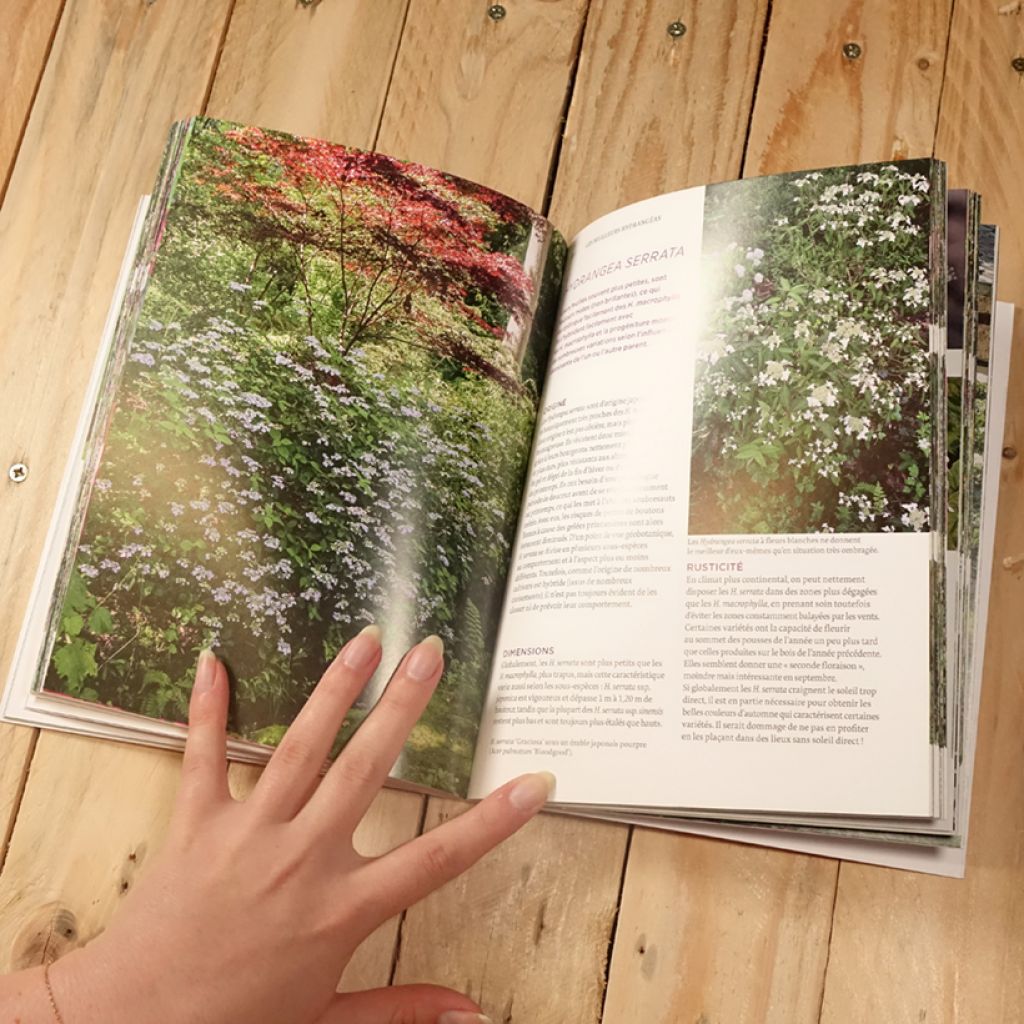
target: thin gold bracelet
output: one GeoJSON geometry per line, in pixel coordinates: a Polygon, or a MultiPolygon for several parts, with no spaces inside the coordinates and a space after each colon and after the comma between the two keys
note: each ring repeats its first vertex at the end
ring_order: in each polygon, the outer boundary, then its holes
{"type": "Polygon", "coordinates": [[[64,1020],[55,1000],[49,973],[50,967],[53,961],[47,960],[44,964],[43,973],[44,971],[44,980],[50,1004],[57,1024],[65,1024],[64,1020]]]}

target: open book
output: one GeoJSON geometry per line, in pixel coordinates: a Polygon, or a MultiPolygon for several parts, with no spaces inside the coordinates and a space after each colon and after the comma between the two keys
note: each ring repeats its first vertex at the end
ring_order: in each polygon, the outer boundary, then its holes
{"type": "Polygon", "coordinates": [[[558,805],[583,813],[712,819],[939,844],[960,842],[980,676],[975,609],[983,604],[995,495],[986,418],[1000,416],[1006,390],[984,379],[979,311],[991,307],[993,239],[986,287],[976,197],[949,206],[958,273],[948,273],[945,166],[928,159],[789,174],[688,189],[631,205],[594,221],[569,246],[544,218],[504,195],[429,168],[314,140],[196,118],[174,126],[156,188],[139,215],[2,707],[7,719],[179,747],[197,651],[213,645],[233,674],[232,756],[264,761],[342,641],[371,620],[383,626],[385,661],[338,736],[339,749],[372,707],[406,647],[432,631],[447,642],[448,672],[392,774],[399,784],[475,798],[523,770],[554,770],[558,805]],[[957,357],[947,355],[947,306],[959,327],[957,357]]]}

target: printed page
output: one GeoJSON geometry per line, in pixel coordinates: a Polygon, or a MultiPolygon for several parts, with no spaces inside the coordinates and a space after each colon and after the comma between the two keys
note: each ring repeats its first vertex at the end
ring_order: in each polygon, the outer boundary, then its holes
{"type": "Polygon", "coordinates": [[[977,614],[964,646],[974,652],[968,684],[969,705],[966,710],[964,758],[959,783],[957,812],[961,845],[935,847],[873,841],[868,837],[854,838],[804,834],[783,829],[760,829],[633,814],[600,814],[601,820],[615,820],[650,827],[713,837],[925,873],[962,878],[965,870],[968,838],[967,833],[977,738],[983,654],[985,643],[998,499],[1000,459],[1013,331],[1014,307],[1007,303],[995,303],[992,298],[996,255],[996,230],[983,225],[982,292],[982,316],[978,350],[987,371],[988,444],[983,437],[975,437],[984,452],[983,483],[984,496],[978,502],[977,614]]]}
{"type": "Polygon", "coordinates": [[[373,153],[209,119],[196,119],[175,129],[151,217],[157,220],[136,266],[138,304],[125,308],[86,450],[59,579],[47,597],[48,634],[19,660],[19,673],[32,672],[34,695],[61,703],[69,719],[101,713],[157,720],[164,733],[181,737],[197,654],[208,645],[224,658],[234,680],[230,732],[238,739],[269,748],[278,742],[324,669],[347,639],[370,621],[382,625],[385,648],[380,670],[347,716],[337,746],[347,740],[372,708],[405,650],[431,632],[444,637],[448,664],[443,681],[394,770],[395,777],[438,790],[462,794],[468,781],[560,289],[566,246],[545,220],[506,196],[439,171],[373,153]]]}
{"type": "Polygon", "coordinates": [[[945,201],[928,161],[767,178],[675,193],[616,211],[587,228],[574,242],[471,789],[478,796],[522,770],[549,769],[557,775],[559,803],[924,817],[932,814],[930,723],[930,570],[939,539],[929,530],[930,458],[937,431],[929,402],[936,391],[932,323],[942,302],[927,244],[945,201]]]}

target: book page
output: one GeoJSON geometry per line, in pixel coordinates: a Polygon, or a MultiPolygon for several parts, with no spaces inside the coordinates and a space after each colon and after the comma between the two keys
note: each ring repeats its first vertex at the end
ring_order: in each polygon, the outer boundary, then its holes
{"type": "Polygon", "coordinates": [[[1013,331],[1014,307],[1007,303],[997,303],[992,299],[997,245],[995,228],[983,226],[982,292],[983,298],[979,358],[984,360],[988,389],[987,438],[976,436],[976,442],[983,451],[984,466],[982,470],[984,497],[978,502],[977,613],[966,635],[965,647],[972,651],[970,676],[967,681],[969,701],[965,714],[964,758],[958,785],[959,845],[934,847],[873,841],[866,837],[856,838],[804,834],[783,829],[761,829],[634,814],[609,813],[593,814],[604,820],[615,820],[642,826],[689,833],[906,870],[959,878],[964,877],[968,839],[967,826],[969,817],[978,727],[979,703],[998,502],[999,474],[1013,331]]]}
{"type": "Polygon", "coordinates": [[[931,815],[932,574],[942,535],[930,529],[932,449],[945,446],[931,406],[938,389],[933,318],[941,322],[945,277],[929,261],[929,238],[946,200],[928,162],[784,176],[689,190],[629,206],[590,225],[574,242],[471,790],[479,796],[521,770],[548,768],[557,775],[559,803],[902,816],[931,815]]]}
{"type": "Polygon", "coordinates": [[[431,632],[446,640],[447,672],[393,773],[420,786],[460,793],[468,780],[559,293],[565,245],[545,220],[506,196],[432,169],[328,143],[198,118],[175,129],[135,273],[134,305],[124,309],[88,442],[77,505],[43,643],[21,660],[21,671],[33,671],[36,695],[61,702],[70,719],[82,707],[157,720],[171,736],[186,715],[196,656],[213,646],[228,665],[234,687],[229,731],[252,746],[277,744],[323,670],[346,640],[372,620],[384,629],[384,656],[379,672],[346,718],[339,747],[369,713],[406,648],[431,632]]]}

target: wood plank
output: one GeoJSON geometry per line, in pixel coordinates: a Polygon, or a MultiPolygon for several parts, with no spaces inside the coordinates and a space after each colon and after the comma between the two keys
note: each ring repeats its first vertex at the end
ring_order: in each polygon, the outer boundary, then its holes
{"type": "MultiPolygon", "coordinates": [[[[1015,1020],[1024,1001],[1024,898],[1024,781],[1020,770],[1024,712],[1024,639],[1019,613],[1024,604],[1024,577],[1011,559],[1024,553],[1024,467],[1020,453],[1003,459],[976,775],[966,874],[964,881],[937,879],[844,864],[841,874],[823,1020],[832,1024],[884,1019],[938,1022],[1015,1020]]],[[[1024,307],[1024,213],[1020,207],[1018,166],[1024,158],[1024,110],[1020,75],[1010,64],[1020,53],[1024,16],[1010,4],[1006,15],[986,0],[956,0],[935,153],[949,162],[950,181],[982,191],[984,218],[1001,226],[999,297],[1024,307]]],[[[1018,312],[1004,443],[1012,452],[1024,452],[1024,325],[1018,312]]]]}
{"type": "MultiPolygon", "coordinates": [[[[599,1017],[602,969],[614,917],[627,831],[623,828],[543,817],[459,880],[406,912],[395,981],[448,983],[478,998],[496,1019],[553,1022],[592,1021],[599,1017]],[[535,929],[519,927],[522,920],[534,921],[535,929]]],[[[411,5],[377,146],[394,155],[434,165],[503,191],[537,208],[542,206],[584,17],[584,0],[561,4],[531,0],[507,5],[508,17],[496,22],[487,17],[487,7],[446,0],[435,5],[411,5]]],[[[425,824],[432,827],[464,805],[456,802],[431,800],[425,824]]]]}
{"type": "Polygon", "coordinates": [[[33,760],[20,813],[16,822],[6,863],[0,878],[0,972],[41,964],[45,956],[57,957],[97,936],[163,838],[177,781],[180,758],[174,754],[43,731],[33,760]]]}
{"type": "MultiPolygon", "coordinates": [[[[0,106],[0,202],[3,199],[37,87],[41,78],[63,5],[62,0],[11,0],[0,23],[0,52],[3,69],[3,102],[0,106]]],[[[30,760],[35,747],[36,731],[0,723],[0,865],[2,865],[21,798],[30,760]]]]}
{"type": "Polygon", "coordinates": [[[837,868],[835,861],[639,829],[634,834],[616,934],[604,1021],[667,1024],[685,1020],[798,1024],[818,1020],[837,868]],[[735,973],[737,964],[744,965],[741,978],[735,973]]]}
{"type": "MultiPolygon", "coordinates": [[[[103,930],[117,906],[164,839],[178,782],[180,759],[177,754],[43,731],[0,884],[0,972],[40,963],[44,951],[57,956],[90,940],[103,930]]],[[[374,804],[357,833],[357,847],[368,856],[381,854],[414,836],[419,823],[420,798],[407,793],[387,792],[374,804]]],[[[365,988],[387,983],[398,924],[397,918],[374,933],[353,959],[345,976],[346,988],[365,988]]],[[[258,779],[259,769],[235,764],[230,775],[233,795],[244,800],[258,779]]]]}
{"type": "MultiPolygon", "coordinates": [[[[34,779],[46,780],[29,786],[13,840],[10,861],[0,881],[0,890],[18,911],[12,919],[11,940],[22,943],[40,917],[67,908],[88,926],[76,928],[75,941],[84,941],[102,927],[118,903],[115,898],[80,908],[78,904],[100,878],[120,870],[121,849],[158,846],[170,813],[174,784],[147,785],[155,772],[176,776],[177,756],[97,742],[79,749],[69,737],[50,736],[40,747],[34,779]],[[48,830],[54,806],[76,807],[78,799],[86,802],[72,842],[57,843],[48,830]],[[76,774],[88,776],[88,792],[82,795],[76,774]],[[117,788],[104,785],[115,778],[123,781],[117,788]],[[32,850],[49,851],[45,856],[30,856],[32,850]]],[[[214,82],[209,110],[212,115],[242,118],[276,127],[342,137],[357,145],[371,146],[379,121],[379,109],[397,47],[404,2],[389,4],[388,18],[376,20],[374,32],[360,31],[350,6],[339,5],[313,19],[308,9],[245,1],[237,5],[220,63],[226,74],[214,82]],[[329,100],[310,110],[307,79],[294,73],[296,60],[319,64],[324,76],[332,59],[341,67],[359,67],[359,101],[334,107],[329,100]]],[[[57,84],[50,83],[45,111],[65,109],[64,91],[75,88],[75,69],[92,59],[102,68],[102,40],[109,39],[138,56],[90,122],[113,154],[103,169],[132,170],[129,184],[115,194],[88,195],[75,181],[64,189],[87,209],[93,203],[93,219],[80,222],[71,252],[92,251],[101,209],[113,217],[133,211],[136,197],[149,188],[172,111],[150,114],[141,157],[132,158],[140,140],[131,132],[119,132],[121,93],[169,94],[177,117],[199,110],[206,92],[229,4],[219,7],[219,23],[207,12],[205,22],[187,25],[173,19],[155,43],[144,35],[155,30],[143,23],[131,28],[111,10],[105,18],[68,11],[74,33],[55,53],[57,84]],[[195,61],[194,49],[208,21],[205,65],[195,61]],[[192,92],[186,99],[181,79],[191,82],[192,92]],[[175,101],[171,81],[181,94],[175,101]]],[[[378,854],[414,836],[421,820],[422,798],[390,792],[376,801],[356,837],[366,853],[378,854]]],[[[345,974],[344,989],[385,985],[390,977],[398,919],[384,925],[362,947],[345,974]]],[[[27,141],[18,170],[45,158],[60,134],[51,124],[30,149],[27,141]]],[[[28,436],[37,425],[27,405],[11,416],[20,436],[28,436]]],[[[71,373],[51,377],[62,386],[67,404],[73,407],[78,379],[71,373]]],[[[76,344],[92,352],[100,333],[83,327],[76,344]]],[[[240,792],[253,783],[252,769],[233,769],[240,792]]],[[[115,273],[127,228],[110,245],[115,273]]],[[[88,298],[84,291],[65,294],[65,305],[80,307],[88,298]]],[[[45,222],[36,231],[50,230],[51,244],[59,248],[65,236],[45,222]]],[[[93,283],[96,296],[108,296],[112,283],[93,283]]],[[[26,306],[51,293],[44,289],[26,295],[26,306]]],[[[72,356],[55,344],[53,362],[72,356]]],[[[19,225],[12,238],[25,237],[32,229],[19,225]]],[[[31,223],[21,206],[16,214],[31,223]]]]}
{"type": "Polygon", "coordinates": [[[5,308],[0,330],[0,348],[5,356],[0,411],[1,465],[20,460],[29,465],[29,478],[19,485],[0,479],[0,561],[3,589],[11,612],[0,624],[0,678],[6,676],[82,400],[137,201],[153,182],[168,125],[201,105],[230,0],[201,5],[185,15],[166,4],[125,6],[116,0],[94,3],[72,0],[66,7],[0,216],[0,272],[5,282],[5,308]]]}
{"type": "Polygon", "coordinates": [[[237,0],[208,106],[210,116],[332,140],[363,148],[372,146],[380,120],[409,0],[351,0],[300,7],[273,0],[237,0]]]}
{"type": "MultiPolygon", "coordinates": [[[[835,862],[717,843],[709,840],[637,830],[630,849],[602,1020],[607,1024],[644,1020],[815,1021],[825,963],[836,875],[835,862]],[[729,967],[739,958],[748,966],[740,986],[729,967]]],[[[588,27],[552,204],[552,217],[572,233],[599,214],[643,197],[739,174],[766,12],[764,3],[736,3],[701,7],[660,3],[632,4],[602,4],[588,27]],[[687,26],[686,34],[673,40],[666,27],[677,18],[687,26]]]]}
{"type": "MultiPolygon", "coordinates": [[[[138,124],[167,124],[202,100],[228,8],[226,0],[185,16],[140,6],[72,2],[66,7],[26,132],[0,219],[0,269],[8,288],[0,345],[6,356],[0,419],[4,464],[17,458],[30,466],[29,480],[17,486],[8,481],[0,512],[2,582],[12,610],[0,628],[0,675],[5,677],[81,398],[137,199],[154,175],[163,142],[158,134],[139,140],[138,124]]],[[[28,824],[17,830],[4,871],[5,891],[19,893],[4,916],[12,965],[25,955],[34,926],[54,908],[48,894],[50,882],[31,858],[38,844],[61,823],[48,806],[49,789],[28,786],[19,819],[28,824]]],[[[43,778],[61,774],[73,787],[87,784],[71,777],[62,752],[67,738],[49,737],[35,766],[43,778]]],[[[57,849],[67,864],[73,862],[74,845],[63,840],[57,849]]],[[[140,758],[158,771],[164,757],[139,751],[140,758]]],[[[135,814],[146,814],[145,801],[138,796],[127,802],[135,814]]],[[[93,817],[93,830],[107,830],[105,814],[93,817]]],[[[104,802],[117,816],[117,800],[109,793],[104,802]]],[[[146,772],[132,778],[144,787],[146,772]]]]}
{"type": "MultiPolygon", "coordinates": [[[[153,178],[162,147],[163,126],[201,103],[228,7],[226,0],[180,15],[169,7],[71,1],[65,7],[0,214],[0,272],[5,283],[5,308],[0,330],[0,351],[4,351],[4,375],[0,397],[0,465],[22,460],[29,465],[29,480],[16,486],[3,473],[0,507],[0,580],[11,612],[0,625],[0,678],[5,679],[77,415],[137,199],[153,178]],[[140,138],[139,125],[156,124],[160,130],[140,138]]],[[[14,810],[24,773],[30,741],[5,727],[5,736],[18,736],[7,754],[0,800],[14,810]]],[[[49,30],[41,22],[4,45],[22,43],[40,53],[49,30]]],[[[29,15],[46,19],[49,4],[33,4],[29,15]]],[[[5,876],[17,879],[17,871],[8,864],[5,876]]],[[[22,102],[26,100],[25,70],[22,75],[22,102]]],[[[39,905],[22,908],[30,917],[39,905]]]]}
{"type": "MultiPolygon", "coordinates": [[[[395,983],[429,982],[449,985],[475,998],[495,1021],[537,1024],[569,1024],[599,1021],[604,987],[604,964],[615,915],[627,830],[598,823],[542,815],[462,877],[407,911],[395,983]]],[[[429,831],[466,807],[458,801],[431,800],[425,825],[429,831]]]]}
{"type": "Polygon", "coordinates": [[[774,0],[769,34],[751,129],[745,174],[769,174],[787,170],[930,155],[933,143],[952,0],[844,0],[840,2],[809,4],[800,0],[774,0]],[[852,60],[842,53],[847,42],[860,47],[860,56],[852,60]]]}
{"type": "Polygon", "coordinates": [[[551,212],[552,219],[568,238],[600,215],[637,200],[672,190],[739,176],[766,14],[766,0],[742,0],[698,5],[698,0],[611,0],[595,6],[591,14],[566,129],[551,212]],[[670,37],[667,26],[678,19],[687,27],[683,37],[670,37]]]}
{"type": "Polygon", "coordinates": [[[583,25],[586,0],[521,0],[505,5],[508,14],[498,22],[487,16],[488,4],[469,4],[462,0],[438,0],[432,4],[418,3],[410,7],[377,147],[394,156],[418,161],[479,182],[540,209],[560,130],[562,112],[583,25]]]}
{"type": "Polygon", "coordinates": [[[0,52],[3,56],[3,101],[0,105],[0,199],[3,194],[29,112],[63,5],[63,0],[7,0],[0,24],[0,52]]]}
{"type": "Polygon", "coordinates": [[[0,868],[3,865],[9,840],[22,798],[31,758],[35,748],[38,731],[7,723],[0,723],[0,868]]]}

